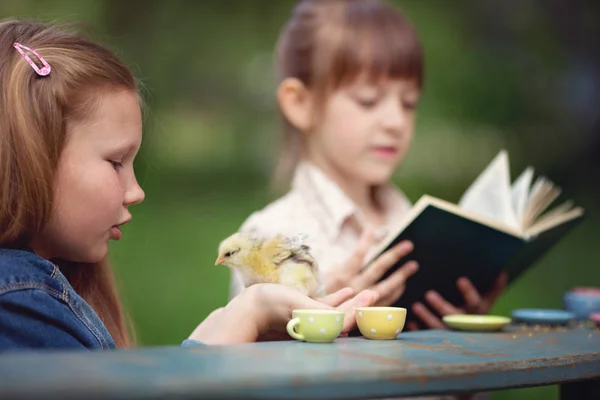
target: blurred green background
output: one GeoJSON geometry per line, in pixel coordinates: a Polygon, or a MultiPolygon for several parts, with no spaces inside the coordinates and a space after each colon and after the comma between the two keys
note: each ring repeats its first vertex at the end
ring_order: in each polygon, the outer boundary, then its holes
{"type": "MultiPolygon", "coordinates": [[[[264,206],[278,194],[269,191],[269,181],[280,138],[272,62],[273,45],[295,1],[285,0],[0,0],[0,17],[32,17],[63,22],[77,22],[84,31],[117,51],[143,82],[146,102],[145,140],[136,167],[147,199],[133,209],[134,221],[124,229],[124,239],[110,247],[121,281],[124,300],[132,315],[141,345],[178,344],[208,313],[227,302],[229,270],[213,266],[219,241],[237,229],[251,212],[264,206]]],[[[565,193],[588,211],[588,219],[507,290],[492,312],[506,315],[515,307],[562,307],[562,293],[576,285],[600,285],[600,256],[598,237],[600,201],[600,49],[591,42],[600,36],[599,6],[596,0],[557,0],[510,2],[503,0],[409,0],[392,2],[401,7],[420,33],[426,54],[426,77],[414,145],[394,180],[414,202],[424,192],[456,202],[463,191],[501,148],[509,150],[513,178],[530,164],[564,188],[565,193]]],[[[558,398],[557,386],[496,392],[494,398],[558,398]]]]}

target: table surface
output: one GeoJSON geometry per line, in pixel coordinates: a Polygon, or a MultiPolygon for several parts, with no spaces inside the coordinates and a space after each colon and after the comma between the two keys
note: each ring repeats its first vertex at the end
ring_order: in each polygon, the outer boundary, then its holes
{"type": "Polygon", "coordinates": [[[375,341],[362,338],[341,338],[330,344],[315,344],[291,341],[194,348],[184,348],[177,346],[140,348],[130,350],[83,352],[7,353],[0,355],[0,397],[65,398],[246,398],[363,398],[469,392],[564,383],[581,379],[600,378],[600,330],[590,327],[552,328],[511,326],[498,333],[480,333],[434,330],[401,333],[397,340],[375,341]]]}

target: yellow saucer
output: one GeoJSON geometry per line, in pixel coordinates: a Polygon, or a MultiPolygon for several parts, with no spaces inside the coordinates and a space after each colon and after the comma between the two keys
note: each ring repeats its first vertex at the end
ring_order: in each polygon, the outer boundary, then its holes
{"type": "Polygon", "coordinates": [[[455,314],[451,315],[447,315],[443,317],[443,321],[450,327],[458,330],[471,331],[497,331],[503,328],[511,322],[510,318],[502,316],[484,315],[460,314],[455,314]]]}

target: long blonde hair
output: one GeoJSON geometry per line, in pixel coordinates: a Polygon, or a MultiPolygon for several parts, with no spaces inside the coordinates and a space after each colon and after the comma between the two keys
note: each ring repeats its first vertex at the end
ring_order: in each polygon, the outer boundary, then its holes
{"type": "MultiPolygon", "coordinates": [[[[423,80],[423,51],[415,31],[402,14],[383,1],[377,0],[299,0],[289,20],[282,30],[276,47],[275,62],[279,83],[287,78],[297,78],[312,92],[317,107],[321,107],[331,92],[351,82],[362,73],[373,82],[387,78],[398,78],[414,80],[421,89],[423,80]]],[[[276,186],[286,183],[302,155],[303,149],[302,135],[282,116],[284,127],[283,146],[273,180],[276,186]]]]}
{"type": "MultiPolygon", "coordinates": [[[[33,238],[40,234],[49,220],[53,207],[54,192],[53,185],[59,158],[65,142],[67,121],[86,119],[93,111],[99,91],[124,89],[137,93],[136,81],[128,68],[109,50],[65,29],[31,21],[9,20],[0,23],[0,227],[0,248],[27,248],[33,238]],[[52,67],[51,75],[44,77],[38,76],[13,47],[14,41],[36,50],[52,67]]],[[[106,259],[96,264],[78,264],[57,260],[57,264],[77,292],[91,305],[103,322],[119,347],[129,347],[132,342],[125,315],[120,302],[112,269],[106,259]]]]}

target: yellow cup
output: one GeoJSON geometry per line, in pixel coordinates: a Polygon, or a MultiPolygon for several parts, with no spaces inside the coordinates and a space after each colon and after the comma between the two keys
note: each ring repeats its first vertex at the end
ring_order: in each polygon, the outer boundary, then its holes
{"type": "Polygon", "coordinates": [[[332,342],[339,336],[343,328],[344,316],[343,312],[332,310],[308,309],[298,309],[292,311],[292,318],[288,323],[286,328],[289,335],[293,338],[301,341],[321,343],[332,342]]]}
{"type": "Polygon", "coordinates": [[[405,324],[407,311],[406,308],[394,307],[362,307],[355,310],[355,314],[357,325],[363,336],[369,339],[382,340],[388,340],[395,339],[403,329],[405,324]]]}

